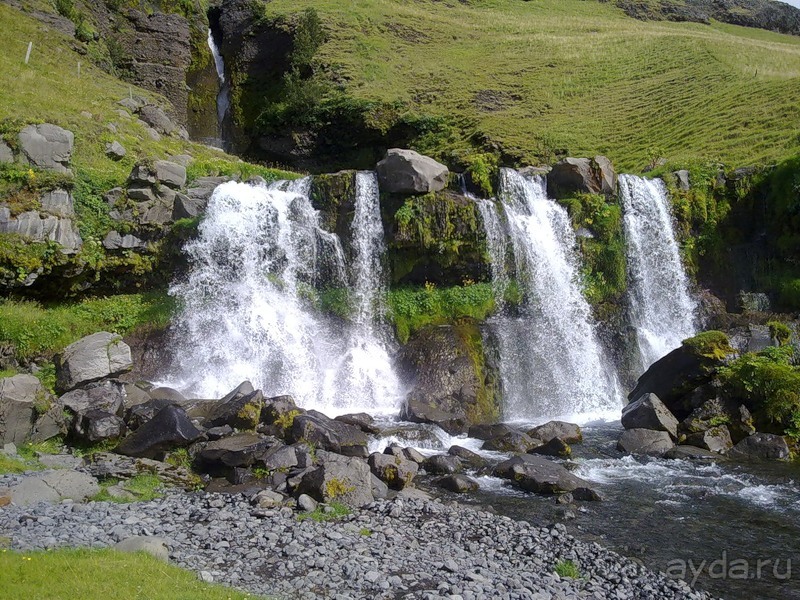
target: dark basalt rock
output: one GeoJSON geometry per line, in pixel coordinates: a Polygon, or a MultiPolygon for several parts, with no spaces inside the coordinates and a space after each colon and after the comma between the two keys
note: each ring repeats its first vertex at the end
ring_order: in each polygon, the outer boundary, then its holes
{"type": "Polygon", "coordinates": [[[453,474],[441,478],[436,481],[436,485],[446,490],[456,493],[470,493],[478,490],[480,486],[477,481],[467,476],[459,474],[453,474]]]}
{"type": "Polygon", "coordinates": [[[400,456],[396,456],[387,454],[373,453],[368,460],[371,473],[387,484],[389,488],[396,490],[401,490],[410,485],[417,473],[418,469],[417,463],[405,459],[400,456]]]}
{"type": "Polygon", "coordinates": [[[579,443],[583,440],[581,430],[578,425],[561,421],[550,421],[542,425],[535,427],[527,432],[530,437],[541,440],[546,443],[555,437],[568,444],[579,443]]]}
{"type": "Polygon", "coordinates": [[[701,432],[688,435],[685,440],[686,444],[706,449],[713,452],[724,453],[733,447],[733,443],[728,428],[724,425],[713,427],[701,432]]]}
{"type": "Polygon", "coordinates": [[[162,460],[165,453],[178,448],[186,447],[197,440],[202,436],[202,432],[196,428],[182,408],[172,405],[167,405],[151,418],[140,426],[137,430],[122,441],[116,449],[117,453],[129,456],[158,460],[162,460]]]}
{"type": "Polygon", "coordinates": [[[448,454],[459,458],[463,465],[464,465],[471,469],[482,469],[487,465],[487,461],[478,454],[466,448],[457,445],[453,445],[448,450],[448,454]]]}
{"type": "Polygon", "coordinates": [[[495,466],[494,475],[509,480],[516,486],[526,491],[549,495],[567,493],[571,493],[576,500],[600,500],[601,496],[590,484],[571,473],[558,464],[538,456],[528,455],[519,455],[495,466]]]}
{"type": "Polygon", "coordinates": [[[550,441],[542,445],[534,447],[530,452],[537,454],[556,457],[567,458],[571,456],[572,452],[570,446],[565,442],[558,438],[552,438],[550,441]]]}
{"type": "Polygon", "coordinates": [[[669,434],[665,431],[657,431],[645,429],[628,429],[622,435],[618,442],[617,447],[619,450],[630,454],[635,454],[657,456],[661,456],[675,445],[669,434]]]}
{"type": "Polygon", "coordinates": [[[788,445],[784,437],[772,434],[762,433],[757,433],[742,440],[727,453],[730,458],[741,460],[788,460],[790,453],[788,445]]]}
{"type": "Polygon", "coordinates": [[[355,414],[352,414],[337,416],[334,420],[357,427],[367,434],[376,434],[380,432],[380,428],[375,425],[373,417],[366,413],[359,413],[355,414]]]}
{"type": "Polygon", "coordinates": [[[76,438],[85,442],[94,443],[110,440],[116,440],[123,436],[125,432],[125,423],[119,416],[100,410],[90,410],[77,416],[73,424],[72,435],[76,438]]]}
{"type": "Polygon", "coordinates": [[[199,456],[202,464],[207,467],[249,467],[264,459],[269,449],[273,447],[278,441],[273,438],[264,438],[252,433],[241,433],[209,443],[200,451],[199,456]]]}
{"type": "Polygon", "coordinates": [[[289,435],[289,441],[294,442],[304,441],[315,445],[319,448],[340,454],[365,458],[369,455],[367,448],[367,437],[361,430],[351,425],[332,419],[317,411],[312,410],[295,417],[289,435]]]}
{"type": "Polygon", "coordinates": [[[541,440],[534,439],[522,432],[512,431],[498,437],[493,438],[484,442],[482,448],[486,450],[524,454],[532,449],[542,445],[541,440]]]}
{"type": "Polygon", "coordinates": [[[668,432],[673,439],[677,439],[678,422],[672,414],[655,394],[649,392],[623,408],[622,415],[622,425],[627,429],[648,429],[668,432]]]}
{"type": "Polygon", "coordinates": [[[449,455],[436,455],[428,458],[423,464],[423,468],[430,474],[435,474],[444,475],[457,473],[463,471],[463,466],[460,459],[458,457],[449,455]]]}

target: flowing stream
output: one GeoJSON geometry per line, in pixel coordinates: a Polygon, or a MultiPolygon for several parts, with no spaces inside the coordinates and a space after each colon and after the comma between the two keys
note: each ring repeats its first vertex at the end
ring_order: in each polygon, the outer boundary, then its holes
{"type": "Polygon", "coordinates": [[[382,268],[383,234],[375,220],[378,198],[372,176],[358,175],[356,195],[356,217],[353,222],[354,260],[348,265],[338,236],[320,229],[318,214],[309,200],[310,179],[266,187],[232,182],[219,186],[213,194],[197,239],[185,246],[192,268],[187,279],[172,286],[171,291],[184,307],[176,326],[175,354],[178,365],[174,385],[194,397],[220,397],[244,380],[250,380],[268,396],[291,394],[303,408],[315,408],[331,415],[364,410],[377,414],[396,411],[400,392],[381,327],[375,324],[381,311],[375,299],[381,297],[385,275],[382,268]],[[326,290],[347,290],[352,279],[357,293],[353,294],[354,322],[323,315],[315,309],[315,299],[326,290]]]}
{"type": "Polygon", "coordinates": [[[689,281],[682,263],[672,223],[669,198],[662,180],[651,180],[623,174],[619,178],[620,193],[624,214],[624,229],[626,241],[630,289],[630,316],[632,325],[636,328],[640,360],[639,375],[660,358],[679,346],[682,340],[696,333],[696,305],[689,291],[689,281]]]}
{"type": "Polygon", "coordinates": [[[219,91],[217,97],[217,115],[218,129],[221,143],[223,136],[223,124],[230,107],[230,85],[226,78],[224,61],[211,29],[208,32],[207,42],[213,58],[217,75],[219,82],[219,91]]]}
{"type": "Polygon", "coordinates": [[[575,237],[566,210],[546,196],[546,181],[540,177],[527,178],[510,169],[501,169],[500,200],[506,220],[506,236],[497,235],[499,220],[487,204],[479,205],[485,222],[494,280],[504,286],[506,243],[513,249],[517,282],[524,299],[515,313],[492,318],[490,325],[498,346],[504,395],[504,419],[533,421],[538,418],[580,414],[614,413],[620,409],[622,399],[614,369],[605,357],[596,334],[590,308],[581,290],[575,237]]]}

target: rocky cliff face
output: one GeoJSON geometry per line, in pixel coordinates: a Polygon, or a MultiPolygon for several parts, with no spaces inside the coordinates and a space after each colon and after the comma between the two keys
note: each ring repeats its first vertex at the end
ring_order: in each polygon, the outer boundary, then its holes
{"type": "Polygon", "coordinates": [[[793,35],[800,35],[800,10],[784,3],[770,0],[616,0],[616,4],[632,17],[645,20],[664,20],[708,23],[713,19],[726,23],[742,26],[760,28],[793,35]]]}

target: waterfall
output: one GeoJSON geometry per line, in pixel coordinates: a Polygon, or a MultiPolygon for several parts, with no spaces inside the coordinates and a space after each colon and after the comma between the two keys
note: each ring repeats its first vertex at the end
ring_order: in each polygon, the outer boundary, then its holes
{"type": "Polygon", "coordinates": [[[215,40],[211,29],[209,28],[207,42],[213,57],[217,75],[219,82],[219,91],[217,97],[217,108],[218,128],[222,137],[223,123],[230,107],[230,86],[226,79],[224,60],[222,56],[215,40]]]}
{"type": "MultiPolygon", "coordinates": [[[[220,397],[247,378],[268,395],[292,394],[300,406],[319,409],[330,415],[363,410],[377,413],[395,411],[400,394],[385,342],[374,335],[370,327],[361,327],[362,301],[357,294],[355,323],[320,314],[315,307],[320,289],[348,289],[348,279],[381,278],[379,247],[358,248],[368,225],[376,226],[370,218],[354,220],[355,264],[350,274],[338,236],[320,229],[319,216],[309,200],[310,178],[266,187],[230,182],[215,189],[197,238],[184,248],[192,268],[186,280],[174,284],[169,292],[180,300],[183,313],[177,318],[174,351],[177,361],[174,385],[192,397],[220,397]],[[360,275],[369,265],[376,266],[372,275],[360,275]]],[[[356,213],[373,214],[377,197],[359,187],[356,213]]],[[[369,284],[363,283],[364,298],[370,296],[369,284]]]]}
{"type": "Polygon", "coordinates": [[[651,364],[680,345],[682,340],[696,333],[696,305],[689,291],[689,282],[682,263],[672,224],[670,205],[665,186],[661,180],[651,180],[622,174],[619,179],[620,193],[624,214],[624,230],[626,239],[629,276],[631,321],[636,330],[640,357],[640,372],[644,372],[651,364]]]}
{"type": "Polygon", "coordinates": [[[501,308],[509,283],[509,277],[506,265],[506,260],[508,249],[508,239],[506,230],[500,216],[498,207],[495,201],[491,200],[474,198],[482,218],[486,236],[487,252],[489,256],[492,280],[494,293],[501,308]]]}
{"type": "MultiPolygon", "coordinates": [[[[545,180],[541,177],[527,178],[510,169],[501,169],[501,201],[507,221],[507,232],[514,255],[516,274],[524,299],[516,314],[497,316],[489,321],[498,346],[505,401],[504,414],[506,419],[529,420],[580,413],[605,413],[617,410],[622,401],[615,372],[605,359],[595,331],[589,305],[582,295],[575,238],[568,215],[561,206],[547,198],[545,180]]],[[[493,231],[497,227],[488,211],[482,210],[487,227],[490,253],[496,278],[499,258],[506,254],[493,231]]]]}

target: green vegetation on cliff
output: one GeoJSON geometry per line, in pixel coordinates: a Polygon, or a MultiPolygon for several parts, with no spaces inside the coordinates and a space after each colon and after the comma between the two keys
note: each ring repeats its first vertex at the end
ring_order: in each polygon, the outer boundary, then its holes
{"type": "MultiPolygon", "coordinates": [[[[476,151],[498,151],[508,160],[536,163],[564,155],[607,155],[620,169],[639,171],[660,155],[678,163],[712,159],[735,165],[773,162],[796,154],[800,148],[797,125],[800,114],[800,38],[713,22],[709,26],[695,23],[644,22],[629,18],[613,4],[580,0],[473,0],[462,2],[367,0],[355,4],[326,0],[255,0],[264,23],[284,31],[308,7],[317,12],[326,37],[309,63],[313,72],[303,93],[313,93],[316,107],[332,101],[340,114],[352,113],[374,133],[395,131],[428,120],[429,129],[411,127],[414,146],[455,163],[476,151]]],[[[248,99],[250,116],[274,114],[269,98],[259,112],[248,99]]]]}

